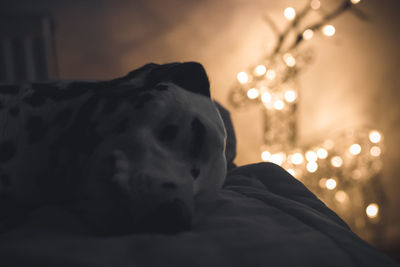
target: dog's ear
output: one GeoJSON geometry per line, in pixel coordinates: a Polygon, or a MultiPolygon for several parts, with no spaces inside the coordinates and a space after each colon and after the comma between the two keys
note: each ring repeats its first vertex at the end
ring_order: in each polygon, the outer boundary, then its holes
{"type": "Polygon", "coordinates": [[[183,88],[188,91],[203,95],[210,98],[210,86],[207,74],[203,66],[196,62],[186,62],[184,63],[173,63],[161,65],[153,70],[151,72],[150,79],[160,82],[172,82],[183,88]]]}

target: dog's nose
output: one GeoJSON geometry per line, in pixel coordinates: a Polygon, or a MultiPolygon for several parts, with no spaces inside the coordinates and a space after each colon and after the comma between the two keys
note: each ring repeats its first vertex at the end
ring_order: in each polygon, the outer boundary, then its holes
{"type": "Polygon", "coordinates": [[[160,204],[153,212],[144,219],[142,223],[145,232],[153,232],[169,234],[175,234],[183,231],[187,231],[191,229],[192,221],[192,213],[188,206],[181,199],[175,198],[160,204]]]}

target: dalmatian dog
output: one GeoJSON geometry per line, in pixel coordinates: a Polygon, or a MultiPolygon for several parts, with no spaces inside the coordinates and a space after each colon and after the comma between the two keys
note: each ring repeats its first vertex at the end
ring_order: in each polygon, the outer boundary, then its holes
{"type": "Polygon", "coordinates": [[[225,153],[226,131],[216,104],[210,99],[209,82],[203,67],[196,62],[162,64],[148,64],[123,77],[109,81],[93,82],[67,82],[32,84],[17,86],[4,85],[0,87],[0,198],[6,200],[0,207],[0,212],[13,214],[51,203],[62,206],[76,213],[95,231],[104,234],[117,234],[146,232],[175,233],[190,229],[197,201],[214,198],[224,182],[227,165],[225,153]]]}

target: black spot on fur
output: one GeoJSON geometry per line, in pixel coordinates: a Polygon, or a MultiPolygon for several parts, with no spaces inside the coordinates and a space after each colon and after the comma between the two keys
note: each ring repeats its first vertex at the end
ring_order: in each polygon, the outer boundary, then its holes
{"type": "Polygon", "coordinates": [[[117,124],[113,129],[112,132],[118,134],[120,134],[126,132],[129,128],[130,124],[129,123],[129,118],[124,118],[126,119],[123,119],[119,122],[117,124]]]}
{"type": "Polygon", "coordinates": [[[140,109],[144,107],[146,103],[147,103],[155,97],[153,95],[148,93],[144,93],[137,98],[136,99],[134,106],[135,109],[140,109]]]}
{"type": "Polygon", "coordinates": [[[160,84],[161,85],[157,85],[154,89],[160,91],[165,91],[169,89],[170,88],[166,85],[160,84]]]}
{"type": "Polygon", "coordinates": [[[11,184],[9,176],[5,174],[2,174],[0,177],[0,181],[4,187],[9,187],[11,184]]]}
{"type": "Polygon", "coordinates": [[[15,117],[19,115],[20,111],[21,110],[17,107],[13,107],[9,109],[10,116],[11,115],[15,117]]]}
{"type": "Polygon", "coordinates": [[[189,151],[190,156],[194,157],[192,158],[197,158],[200,154],[202,150],[202,148],[204,144],[206,133],[206,128],[202,122],[197,118],[194,118],[191,123],[191,126],[192,136],[189,151]]]}
{"type": "Polygon", "coordinates": [[[192,168],[190,171],[191,174],[194,179],[195,179],[199,176],[200,172],[200,169],[196,168],[192,168]]]}
{"type": "Polygon", "coordinates": [[[28,132],[28,143],[31,144],[35,143],[43,139],[45,136],[47,132],[48,128],[45,124],[42,118],[38,116],[30,116],[27,120],[26,124],[26,128],[28,132]]]}
{"type": "Polygon", "coordinates": [[[0,162],[5,162],[10,160],[14,156],[16,151],[16,147],[14,143],[10,140],[8,140],[0,143],[0,162]]]}
{"type": "Polygon", "coordinates": [[[4,86],[0,86],[0,94],[8,94],[15,95],[19,93],[19,88],[18,86],[10,85],[2,85],[4,86]]]}
{"type": "Polygon", "coordinates": [[[179,126],[175,124],[168,124],[159,132],[158,137],[159,140],[164,142],[173,140],[177,135],[179,131],[179,126]]]}
{"type": "Polygon", "coordinates": [[[68,122],[72,115],[73,111],[71,108],[66,108],[62,110],[54,117],[53,124],[63,124],[68,123],[68,122]]]}
{"type": "Polygon", "coordinates": [[[177,185],[175,183],[171,182],[166,182],[162,184],[162,187],[166,189],[176,189],[177,187],[177,185]]]}

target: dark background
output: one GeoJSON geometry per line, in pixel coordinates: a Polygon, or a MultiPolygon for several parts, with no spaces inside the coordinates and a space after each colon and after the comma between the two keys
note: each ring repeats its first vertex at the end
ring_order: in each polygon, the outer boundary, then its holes
{"type": "MultiPolygon", "coordinates": [[[[227,97],[237,73],[253,63],[273,45],[274,35],[262,19],[262,15],[268,13],[279,26],[285,23],[282,12],[289,5],[297,9],[303,6],[307,1],[237,0],[143,0],[129,1],[119,0],[109,1],[101,0],[71,1],[47,0],[4,0],[0,2],[1,17],[17,14],[48,14],[54,21],[54,65],[48,75],[53,78],[70,79],[107,79],[122,75],[148,62],[164,63],[174,61],[199,61],[205,66],[210,77],[212,96],[228,107],[227,97]]],[[[400,24],[398,14],[400,10],[400,0],[363,0],[358,6],[371,17],[367,22],[358,19],[348,12],[331,22],[336,28],[336,34],[332,39],[318,35],[306,44],[314,49],[316,57],[300,77],[301,94],[299,133],[302,142],[308,143],[321,138],[333,131],[364,125],[380,130],[383,134],[385,143],[384,166],[381,178],[389,202],[385,208],[387,220],[379,246],[393,254],[400,250],[400,163],[400,55],[398,51],[400,42],[400,24]]],[[[259,161],[259,152],[262,141],[262,122],[259,110],[249,109],[245,111],[232,111],[238,139],[238,154],[237,161],[238,165],[259,161]]],[[[339,0],[321,0],[322,5],[328,8],[340,2],[339,0]]],[[[9,27],[3,23],[2,29],[9,27]]]]}

